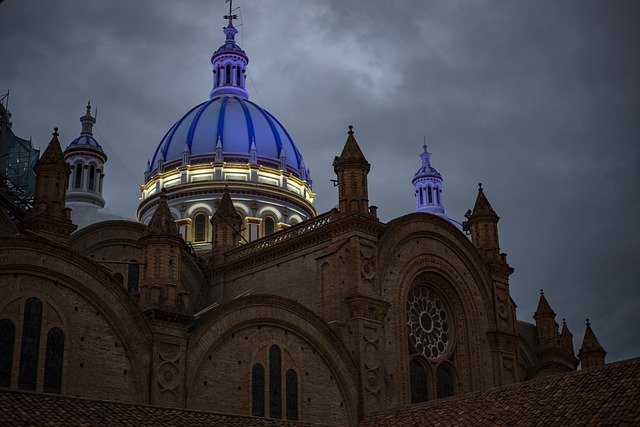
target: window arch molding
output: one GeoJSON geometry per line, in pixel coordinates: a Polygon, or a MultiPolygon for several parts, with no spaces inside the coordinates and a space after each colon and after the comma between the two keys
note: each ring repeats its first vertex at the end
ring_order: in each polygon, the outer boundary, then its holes
{"type": "Polygon", "coordinates": [[[191,241],[194,243],[206,243],[211,241],[210,234],[210,217],[206,211],[202,210],[197,210],[192,213],[191,220],[191,241]]]}

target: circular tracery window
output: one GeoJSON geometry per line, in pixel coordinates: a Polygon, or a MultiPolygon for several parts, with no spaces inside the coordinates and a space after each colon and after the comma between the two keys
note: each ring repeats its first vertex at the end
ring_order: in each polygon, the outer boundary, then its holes
{"type": "Polygon", "coordinates": [[[438,297],[425,286],[414,286],[409,293],[407,297],[407,323],[409,327],[409,338],[412,345],[417,352],[430,359],[438,357],[442,355],[447,347],[449,339],[449,317],[445,307],[438,297]]]}

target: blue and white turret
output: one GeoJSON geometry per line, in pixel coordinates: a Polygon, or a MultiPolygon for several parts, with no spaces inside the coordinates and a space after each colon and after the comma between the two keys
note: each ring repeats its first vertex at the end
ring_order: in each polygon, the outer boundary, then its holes
{"type": "Polygon", "coordinates": [[[415,174],[412,183],[415,190],[416,212],[423,212],[445,217],[446,212],[444,207],[443,192],[443,180],[441,175],[431,164],[431,153],[428,152],[426,142],[423,146],[423,151],[420,156],[422,160],[422,165],[415,174]]]}

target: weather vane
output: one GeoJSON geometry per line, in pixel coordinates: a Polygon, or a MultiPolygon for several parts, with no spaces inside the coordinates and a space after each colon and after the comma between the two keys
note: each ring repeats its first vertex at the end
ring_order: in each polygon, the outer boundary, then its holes
{"type": "Polygon", "coordinates": [[[224,16],[223,18],[229,20],[229,21],[231,24],[233,19],[238,19],[238,15],[236,14],[232,14],[233,10],[233,5],[232,7],[233,0],[225,0],[226,3],[229,3],[229,14],[224,16]]]}

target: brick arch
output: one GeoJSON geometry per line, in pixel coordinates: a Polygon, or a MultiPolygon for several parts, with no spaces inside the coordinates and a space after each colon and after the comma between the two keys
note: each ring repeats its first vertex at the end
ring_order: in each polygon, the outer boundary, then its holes
{"type": "Polygon", "coordinates": [[[232,334],[249,327],[258,326],[274,326],[290,331],[305,340],[322,358],[331,370],[336,379],[346,402],[349,418],[352,424],[357,424],[360,402],[358,387],[359,382],[357,369],[348,351],[336,333],[321,319],[314,313],[305,307],[293,301],[281,297],[268,295],[254,295],[239,298],[210,312],[197,321],[192,331],[187,365],[193,369],[188,373],[188,387],[189,393],[195,388],[194,384],[207,359],[207,355],[231,338],[232,334]]]}
{"type": "MultiPolygon", "coordinates": [[[[484,388],[490,384],[492,376],[491,356],[485,334],[495,326],[491,293],[493,286],[491,278],[476,250],[462,233],[447,221],[433,215],[421,214],[411,214],[391,222],[381,237],[377,275],[382,295],[391,304],[390,315],[387,326],[387,341],[392,343],[389,348],[390,356],[399,361],[398,372],[398,385],[401,390],[408,390],[409,359],[406,326],[405,301],[409,291],[419,277],[431,277],[436,291],[444,297],[454,315],[455,325],[458,381],[462,386],[462,391],[470,391],[484,388]]],[[[405,394],[398,403],[407,403],[410,397],[405,394]]]]}
{"type": "MultiPolygon", "coordinates": [[[[124,348],[129,362],[133,368],[137,395],[140,396],[140,403],[145,403],[148,389],[147,373],[150,365],[151,344],[153,337],[144,315],[128,293],[112,278],[107,269],[70,250],[44,240],[25,237],[0,241],[0,252],[7,254],[0,261],[0,269],[8,278],[15,274],[35,277],[41,280],[51,281],[52,285],[33,295],[42,300],[43,304],[50,304],[48,296],[52,297],[60,286],[66,287],[80,295],[96,308],[113,330],[124,348]]],[[[59,299],[56,308],[59,312],[71,313],[74,309],[74,301],[59,299]]],[[[13,296],[7,299],[7,303],[16,300],[13,296]]],[[[24,292],[18,290],[13,292],[19,294],[24,292]]]]}

